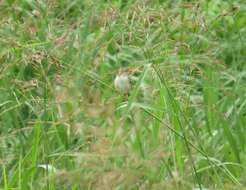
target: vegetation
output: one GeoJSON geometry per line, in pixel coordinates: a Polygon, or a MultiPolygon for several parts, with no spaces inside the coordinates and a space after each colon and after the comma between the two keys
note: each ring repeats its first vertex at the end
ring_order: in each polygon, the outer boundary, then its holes
{"type": "Polygon", "coordinates": [[[0,127],[0,188],[5,190],[16,189],[74,189],[116,189],[243,189],[246,185],[246,9],[245,0],[198,0],[93,0],[56,0],[2,0],[0,4],[0,127]],[[117,90],[114,85],[118,72],[126,74],[119,81],[131,80],[131,84],[126,83],[128,90],[117,90]]]}

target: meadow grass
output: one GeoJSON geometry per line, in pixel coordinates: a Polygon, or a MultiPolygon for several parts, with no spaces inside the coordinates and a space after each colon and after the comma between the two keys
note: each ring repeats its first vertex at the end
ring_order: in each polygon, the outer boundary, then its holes
{"type": "Polygon", "coordinates": [[[246,189],[246,19],[246,3],[242,0],[201,0],[197,1],[173,0],[65,0],[2,0],[0,4],[0,162],[0,189],[6,190],[15,189],[51,189],[95,189],[99,190],[148,189],[246,189]],[[119,93],[114,86],[114,80],[121,70],[128,74],[131,81],[131,88],[128,95],[119,93]]]}

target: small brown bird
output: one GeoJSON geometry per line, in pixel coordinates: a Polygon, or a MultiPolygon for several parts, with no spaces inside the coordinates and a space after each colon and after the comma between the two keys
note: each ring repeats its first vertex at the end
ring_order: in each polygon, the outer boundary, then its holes
{"type": "Polygon", "coordinates": [[[131,86],[129,75],[127,72],[122,72],[124,73],[119,73],[116,77],[114,81],[114,85],[117,91],[123,95],[127,95],[129,93],[131,86]]]}

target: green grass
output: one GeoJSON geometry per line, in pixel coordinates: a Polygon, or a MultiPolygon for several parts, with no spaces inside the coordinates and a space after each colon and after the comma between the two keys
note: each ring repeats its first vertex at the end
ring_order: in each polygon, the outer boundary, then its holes
{"type": "Polygon", "coordinates": [[[117,190],[131,189],[246,189],[246,36],[246,3],[242,0],[201,0],[197,1],[173,0],[94,0],[63,0],[59,1],[9,0],[2,0],[0,4],[0,164],[0,189],[6,190],[15,189],[48,189],[52,190],[59,189],[113,189],[117,190]],[[119,94],[114,87],[114,79],[118,72],[126,69],[130,73],[131,88],[128,96],[119,94]]]}

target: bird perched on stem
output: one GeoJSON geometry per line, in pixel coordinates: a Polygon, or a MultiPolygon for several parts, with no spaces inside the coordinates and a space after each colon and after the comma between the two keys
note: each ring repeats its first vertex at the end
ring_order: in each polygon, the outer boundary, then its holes
{"type": "Polygon", "coordinates": [[[114,85],[116,89],[120,94],[125,95],[129,94],[129,93],[131,86],[129,75],[127,72],[123,72],[123,73],[116,74],[118,75],[116,76],[114,81],[114,85]]]}
{"type": "Polygon", "coordinates": [[[120,69],[118,73],[115,78],[114,83],[115,89],[121,94],[126,96],[127,97],[128,97],[131,87],[131,83],[130,76],[136,72],[136,70],[130,69],[126,70],[120,69]]]}

